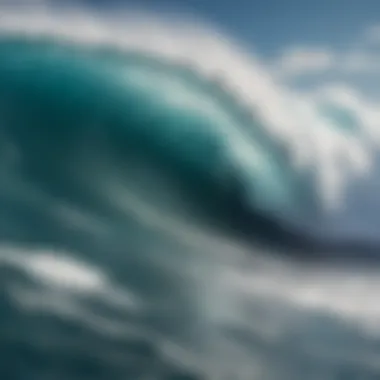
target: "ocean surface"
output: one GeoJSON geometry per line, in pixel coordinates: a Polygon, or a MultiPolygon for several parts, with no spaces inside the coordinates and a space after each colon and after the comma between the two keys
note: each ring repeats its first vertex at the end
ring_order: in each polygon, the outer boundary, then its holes
{"type": "Polygon", "coordinates": [[[358,201],[350,203],[353,189],[365,199],[359,205],[377,211],[376,196],[368,197],[362,187],[376,174],[376,131],[363,128],[356,120],[356,110],[335,105],[327,95],[317,98],[299,94],[276,82],[261,62],[231,38],[209,26],[188,19],[180,23],[157,15],[125,10],[108,15],[81,10],[3,6],[0,15],[0,378],[6,380],[324,380],[371,380],[380,379],[380,269],[378,263],[377,223],[372,219],[359,223],[358,201]],[[353,224],[344,223],[348,215],[358,215],[353,224]]]}

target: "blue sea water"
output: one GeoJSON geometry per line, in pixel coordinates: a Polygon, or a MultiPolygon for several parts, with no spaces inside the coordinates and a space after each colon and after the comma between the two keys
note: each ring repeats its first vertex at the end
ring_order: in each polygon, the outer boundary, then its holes
{"type": "MultiPolygon", "coordinates": [[[[369,250],[376,259],[376,244],[357,238],[335,239],[330,227],[324,229],[330,215],[319,187],[318,171],[296,167],[293,153],[307,145],[290,145],[284,134],[273,132],[263,104],[257,96],[257,107],[251,107],[227,82],[228,72],[210,71],[193,43],[200,38],[196,30],[177,43],[174,32],[167,34],[140,19],[124,27],[121,42],[106,23],[70,18],[8,13],[2,22],[0,40],[0,375],[1,379],[206,379],[320,380],[357,379],[377,379],[380,375],[380,345],[376,301],[379,288],[377,265],[347,265],[332,258],[349,255],[359,259],[369,250]],[[191,53],[182,50],[187,43],[191,53]]],[[[337,130],[360,141],[356,128],[342,128],[346,115],[328,107],[337,130]]],[[[203,38],[215,49],[216,63],[224,42],[207,34],[203,38]]],[[[356,147],[353,142],[347,150],[354,156],[356,147]]],[[[264,92],[264,85],[249,83],[264,92]]],[[[315,127],[306,124],[303,134],[315,127]]]]}

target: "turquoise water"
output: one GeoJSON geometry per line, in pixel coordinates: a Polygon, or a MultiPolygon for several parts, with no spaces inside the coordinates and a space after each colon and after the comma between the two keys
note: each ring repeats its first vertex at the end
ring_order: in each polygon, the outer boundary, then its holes
{"type": "MultiPolygon", "coordinates": [[[[270,230],[282,232],[279,223],[285,218],[289,225],[297,218],[301,221],[316,214],[312,196],[305,188],[305,178],[292,168],[279,144],[265,134],[265,130],[240,106],[219,88],[186,69],[169,65],[141,54],[125,54],[103,49],[92,50],[57,44],[49,40],[33,42],[8,38],[1,43],[2,93],[6,100],[3,113],[4,133],[19,145],[27,158],[17,168],[21,175],[31,177],[53,192],[74,192],[77,198],[81,188],[99,180],[110,186],[113,180],[126,186],[136,186],[141,192],[138,181],[149,180],[152,186],[169,186],[166,196],[150,187],[149,198],[159,207],[163,206],[160,197],[165,196],[165,207],[173,208],[176,200],[181,202],[182,213],[198,214],[210,223],[233,225],[241,230],[251,224],[247,232],[261,236],[252,225],[261,220],[270,230]],[[84,180],[80,165],[86,165],[99,172],[84,180]],[[102,165],[109,178],[100,179],[102,165]],[[129,170],[139,177],[129,178],[129,170]],[[107,170],[119,172],[112,175],[107,170]],[[148,174],[136,173],[137,169],[148,174]]],[[[95,189],[89,197],[94,197],[99,188],[95,189]]]]}
{"type": "Polygon", "coordinates": [[[76,44],[71,39],[3,32],[0,42],[0,181],[0,323],[1,377],[5,379],[276,379],[376,379],[379,375],[380,346],[377,337],[366,329],[377,316],[368,312],[377,294],[377,272],[340,265],[332,271],[332,264],[312,260],[340,253],[349,241],[341,242],[315,232],[325,212],[312,172],[295,170],[288,147],[270,133],[258,109],[250,109],[219,81],[204,76],[192,65],[131,49],[124,51],[108,44],[96,45],[76,44]],[[354,276],[364,286],[354,295],[374,297],[361,306],[352,302],[350,280],[354,276]]]}

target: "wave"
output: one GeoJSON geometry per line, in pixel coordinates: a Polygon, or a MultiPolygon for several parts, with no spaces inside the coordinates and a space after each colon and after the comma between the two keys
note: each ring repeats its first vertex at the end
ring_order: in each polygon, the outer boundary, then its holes
{"type": "Polygon", "coordinates": [[[353,274],[340,264],[334,269],[332,256],[377,256],[377,245],[363,238],[339,236],[329,223],[347,204],[345,189],[372,175],[378,135],[372,118],[354,118],[364,110],[348,100],[339,104],[332,90],[311,96],[298,93],[273,80],[261,61],[243,52],[237,43],[193,21],[179,26],[176,22],[133,12],[110,18],[80,11],[34,10],[4,10],[0,18],[0,275],[4,291],[1,295],[0,335],[7,326],[24,325],[21,335],[1,340],[0,347],[9,358],[10,372],[26,370],[39,376],[44,370],[39,360],[46,357],[70,378],[81,378],[86,369],[100,373],[137,377],[161,375],[166,379],[198,378],[245,378],[244,369],[262,379],[304,378],[306,373],[340,377],[340,370],[379,374],[371,359],[378,350],[376,338],[362,337],[379,314],[371,308],[377,295],[377,274],[356,266],[353,274]],[[306,262],[314,256],[329,258],[319,267],[306,262]],[[47,353],[46,328],[51,332],[53,348],[47,353]],[[76,364],[63,368],[64,358],[76,364]],[[352,301],[358,293],[365,304],[352,301]],[[27,364],[12,366],[26,356],[27,364]],[[33,311],[50,311],[43,318],[33,311]],[[326,355],[326,340],[333,348],[326,355]],[[96,365],[90,359],[95,356],[100,358],[96,365]],[[338,283],[334,293],[329,285],[338,283]]]}
{"type": "MultiPolygon", "coordinates": [[[[192,197],[196,192],[210,195],[202,204],[234,214],[233,220],[244,219],[240,225],[255,224],[256,228],[265,222],[272,231],[286,229],[285,225],[306,234],[305,226],[312,220],[317,225],[324,206],[324,199],[313,171],[317,170],[318,159],[325,160],[321,146],[312,152],[318,144],[311,140],[312,133],[299,132],[299,122],[289,126],[289,115],[281,121],[281,131],[276,119],[280,117],[278,106],[267,113],[259,96],[266,95],[269,79],[257,72],[254,78],[247,78],[252,87],[261,88],[246,99],[237,91],[230,91],[231,84],[222,76],[229,73],[224,69],[219,77],[210,72],[204,75],[208,58],[194,58],[177,49],[162,48],[165,44],[145,41],[136,25],[128,31],[129,40],[122,40],[123,48],[106,40],[107,34],[99,33],[90,45],[83,30],[92,27],[80,20],[81,30],[76,32],[71,21],[70,29],[61,27],[69,24],[62,23],[58,26],[48,18],[27,23],[28,28],[13,31],[12,17],[8,16],[2,23],[3,30],[9,30],[1,39],[1,62],[3,110],[3,129],[14,146],[22,144],[21,150],[29,156],[27,172],[34,170],[32,166],[41,170],[44,150],[51,167],[53,150],[58,161],[64,158],[57,153],[66,154],[73,145],[86,144],[78,141],[85,133],[88,139],[96,140],[95,133],[107,135],[107,140],[114,139],[120,154],[122,150],[131,154],[128,144],[139,145],[145,155],[154,155],[156,164],[161,161],[164,168],[178,171],[173,176],[180,181],[190,181],[184,188],[191,189],[192,197]],[[294,160],[300,160],[305,153],[320,154],[311,160],[312,167],[307,172],[298,169],[294,160]],[[47,137],[43,141],[36,138],[40,133],[47,137]],[[33,158],[37,150],[40,158],[33,158]],[[50,112],[40,112],[47,107],[50,112]],[[23,108],[23,117],[18,113],[23,108]]],[[[334,142],[334,128],[320,128],[321,144],[331,143],[339,156],[340,144],[356,165],[365,167],[365,163],[360,163],[361,148],[352,136],[337,136],[341,139],[334,142]]],[[[321,181],[339,181],[338,174],[323,168],[321,181]]],[[[224,62],[234,56],[220,43],[215,50],[223,48],[219,61],[224,62]]],[[[168,39],[168,32],[161,32],[161,39],[168,39]]],[[[305,156],[300,165],[307,164],[305,156]]],[[[218,73],[218,67],[212,71],[218,73]]]]}

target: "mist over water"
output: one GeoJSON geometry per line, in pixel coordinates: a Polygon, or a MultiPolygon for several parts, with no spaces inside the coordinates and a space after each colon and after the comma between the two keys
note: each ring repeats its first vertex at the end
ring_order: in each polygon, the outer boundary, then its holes
{"type": "Polygon", "coordinates": [[[379,308],[375,305],[380,287],[378,265],[361,260],[359,266],[342,259],[351,247],[349,257],[360,258],[369,246],[372,258],[377,256],[377,242],[362,233],[347,234],[334,217],[344,210],[345,190],[372,171],[374,137],[361,125],[345,129],[345,119],[333,105],[330,122],[322,116],[320,105],[276,83],[260,62],[222,34],[197,23],[186,23],[125,11],[117,16],[99,16],[86,9],[65,12],[52,8],[31,9],[5,7],[0,20],[0,296],[0,377],[6,379],[107,379],[216,380],[378,379],[380,372],[379,308]]]}

